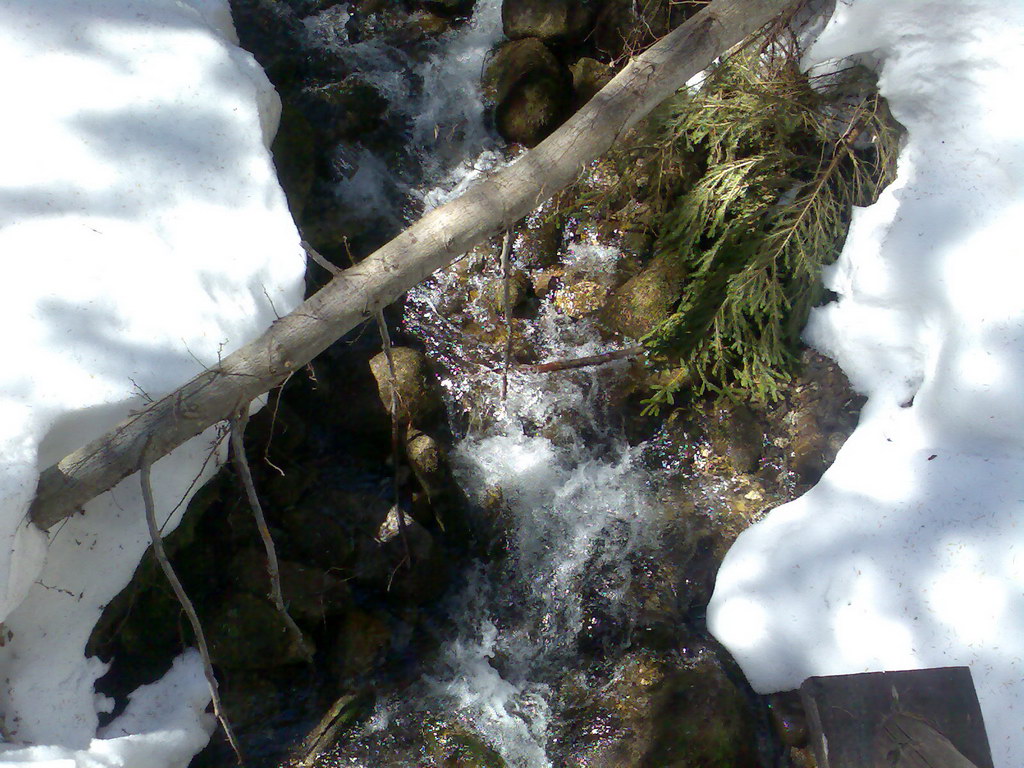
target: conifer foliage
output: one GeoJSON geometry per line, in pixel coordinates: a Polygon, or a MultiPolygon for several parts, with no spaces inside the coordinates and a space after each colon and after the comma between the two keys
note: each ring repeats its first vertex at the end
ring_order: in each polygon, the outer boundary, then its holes
{"type": "Polygon", "coordinates": [[[843,245],[853,206],[869,205],[894,176],[900,130],[874,88],[870,72],[856,66],[811,79],[799,69],[797,47],[774,40],[751,43],[716,67],[698,90],[680,92],[652,117],[638,143],[658,150],[657,172],[645,168],[644,193],[659,198],[650,205],[660,212],[655,250],[680,261],[688,277],[676,311],[643,339],[654,361],[681,373],[646,401],[649,412],[667,403],[684,383],[705,391],[763,401],[776,398],[795,361],[799,335],[811,307],[822,298],[821,268],[834,260],[843,245]]]}

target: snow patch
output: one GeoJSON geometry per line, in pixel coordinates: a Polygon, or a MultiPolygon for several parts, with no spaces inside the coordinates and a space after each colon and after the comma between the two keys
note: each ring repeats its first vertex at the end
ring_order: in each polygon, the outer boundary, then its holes
{"type": "MultiPolygon", "coordinates": [[[[195,655],[188,651],[161,681],[137,690],[125,713],[98,735],[98,716],[112,705],[93,688],[108,666],[84,655],[86,641],[103,608],[128,582],[149,542],[137,479],[130,478],[45,534],[26,521],[40,471],[104,432],[149,400],[167,393],[249,340],[301,301],[304,258],[267,150],[281,111],[277,95],[250,55],[238,49],[226,0],[8,0],[0,6],[0,67],[4,72],[5,119],[0,123],[0,244],[8,290],[0,307],[7,361],[0,373],[0,616],[5,643],[0,648],[0,697],[5,743],[0,744],[0,765],[183,767],[205,743],[213,725],[204,713],[209,694],[195,655]]],[[[194,489],[212,474],[225,449],[211,429],[153,465],[153,482],[159,516],[173,531],[194,489]]]]}
{"type": "Polygon", "coordinates": [[[797,688],[807,676],[965,664],[972,668],[997,768],[1024,765],[1024,526],[1024,404],[1019,383],[1024,375],[1024,315],[1020,223],[1024,218],[1024,143],[1019,85],[1024,76],[1024,5],[991,0],[854,0],[842,3],[808,56],[809,65],[851,55],[878,64],[881,91],[909,135],[895,182],[872,207],[856,212],[846,248],[825,279],[839,300],[813,313],[806,338],[841,364],[856,388],[870,396],[858,428],[817,487],[741,535],[722,565],[708,616],[711,631],[735,654],[755,689],[764,692],[797,688]]]}

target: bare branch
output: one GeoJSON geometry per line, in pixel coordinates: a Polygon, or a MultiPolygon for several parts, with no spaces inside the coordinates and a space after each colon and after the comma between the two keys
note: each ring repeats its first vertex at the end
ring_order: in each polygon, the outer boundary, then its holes
{"type": "Polygon", "coordinates": [[[146,516],[154,555],[185,613],[193,629],[209,687],[215,715],[223,730],[236,756],[239,765],[244,765],[244,759],[239,745],[222,706],[205,635],[198,617],[192,604],[166,555],[157,521],[151,481],[151,460],[147,451],[143,449],[141,458],[140,481],[146,516]]]}
{"type": "Polygon", "coordinates": [[[231,442],[234,464],[239,477],[243,485],[265,549],[267,570],[271,588],[270,597],[282,618],[290,635],[306,661],[312,661],[313,654],[301,630],[290,616],[285,605],[281,586],[280,571],[275,546],[256,491],[244,447],[244,431],[248,418],[248,406],[242,406],[232,419],[231,442]]]}
{"type": "Polygon", "coordinates": [[[503,402],[507,399],[508,373],[511,355],[513,330],[510,283],[511,278],[509,262],[509,256],[511,248],[513,230],[510,228],[505,230],[501,253],[501,265],[503,284],[503,296],[504,318],[506,329],[506,337],[503,355],[503,362],[500,395],[503,402]]]}

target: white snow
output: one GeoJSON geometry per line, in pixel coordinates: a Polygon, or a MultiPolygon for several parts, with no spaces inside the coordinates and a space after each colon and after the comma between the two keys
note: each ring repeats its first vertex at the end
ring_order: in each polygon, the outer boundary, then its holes
{"type": "MultiPolygon", "coordinates": [[[[0,6],[0,64],[4,117],[0,124],[0,241],[6,289],[0,309],[6,363],[0,369],[0,664],[1,765],[184,767],[212,730],[205,679],[195,653],[185,653],[162,680],[136,691],[126,711],[99,734],[97,715],[113,705],[93,690],[106,665],[84,655],[86,641],[105,604],[127,583],[148,543],[137,478],[92,501],[81,514],[45,534],[25,522],[39,471],[105,431],[147,400],[165,394],[253,337],[301,300],[303,255],[267,150],[279,117],[278,97],[253,59],[237,47],[226,0],[5,0],[0,6]]],[[[215,434],[208,431],[156,464],[152,475],[159,513],[173,530],[198,478],[209,478],[217,462],[207,461],[215,434]]]]}
{"type": "Polygon", "coordinates": [[[857,211],[847,246],[826,280],[841,299],[814,314],[805,338],[840,363],[857,389],[870,396],[859,426],[821,482],[802,498],[775,510],[739,538],[722,565],[708,616],[711,630],[736,656],[754,687],[762,692],[796,688],[807,676],[965,664],[971,665],[997,767],[1024,766],[1024,379],[1024,249],[1021,228],[1024,218],[1024,3],[982,0],[846,0],[808,55],[808,64],[859,54],[878,67],[882,92],[909,133],[896,181],[872,207],[857,211]]]}

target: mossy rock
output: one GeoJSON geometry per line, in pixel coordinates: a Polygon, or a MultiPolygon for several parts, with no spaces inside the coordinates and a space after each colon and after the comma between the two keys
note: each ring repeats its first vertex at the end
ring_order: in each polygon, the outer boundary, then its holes
{"type": "MultiPolygon", "coordinates": [[[[228,596],[205,620],[209,640],[211,656],[215,664],[231,669],[257,669],[281,666],[306,661],[305,651],[288,629],[283,618],[269,600],[245,593],[228,596]]],[[[311,642],[306,638],[306,644],[311,646],[311,642]]]]}
{"type": "Polygon", "coordinates": [[[341,81],[303,88],[297,97],[299,105],[309,122],[319,134],[320,140],[326,147],[340,141],[350,141],[358,139],[379,127],[389,104],[373,85],[358,75],[350,75],[341,81]]]}
{"type": "Polygon", "coordinates": [[[220,681],[219,690],[227,717],[234,728],[243,729],[250,727],[257,727],[268,719],[277,715],[280,707],[278,686],[268,678],[263,671],[253,671],[233,670],[230,675],[220,681]]]}
{"type": "Polygon", "coordinates": [[[339,569],[343,572],[350,569],[356,548],[355,541],[357,535],[351,522],[351,502],[348,496],[329,491],[322,495],[317,495],[292,508],[284,509],[280,515],[280,525],[286,532],[290,543],[296,552],[304,557],[304,561],[315,563],[325,569],[339,569]]]}
{"type": "Polygon", "coordinates": [[[392,347],[390,352],[394,367],[394,387],[387,353],[381,352],[370,360],[370,369],[376,381],[381,402],[386,410],[391,414],[392,406],[392,391],[396,394],[397,417],[415,424],[423,424],[440,409],[441,399],[437,381],[429,369],[425,355],[418,350],[406,347],[392,347]]]}
{"type": "Polygon", "coordinates": [[[547,41],[572,42],[582,40],[591,29],[594,17],[595,4],[587,0],[505,0],[502,4],[502,21],[504,34],[508,39],[535,38],[547,41]]]}
{"type": "MultiPolygon", "coordinates": [[[[531,280],[523,270],[512,270],[508,280],[509,304],[513,311],[529,297],[532,287],[531,280]]],[[[484,299],[489,308],[499,316],[503,316],[505,312],[505,280],[501,277],[497,277],[487,284],[484,299]]]]}
{"type": "Polygon", "coordinates": [[[676,308],[683,285],[685,275],[677,260],[659,254],[643,270],[614,291],[602,318],[610,328],[631,338],[639,339],[668,319],[676,308]]]}
{"type": "Polygon", "coordinates": [[[347,613],[338,631],[333,658],[334,668],[342,679],[352,679],[371,674],[390,646],[392,638],[392,629],[385,615],[354,609],[347,613]]]}
{"type": "Polygon", "coordinates": [[[724,401],[716,403],[708,403],[701,409],[700,422],[707,435],[710,446],[718,455],[726,460],[735,474],[753,473],[757,470],[763,450],[765,435],[764,427],[753,410],[745,405],[724,401]]]}
{"type": "Polygon", "coordinates": [[[426,752],[431,761],[428,765],[432,768],[507,768],[506,763],[498,752],[477,735],[458,725],[435,725],[424,730],[426,752]]]}
{"type": "Polygon", "coordinates": [[[610,673],[609,682],[594,693],[583,690],[576,692],[578,720],[572,725],[583,736],[575,741],[565,762],[566,768],[754,768],[758,765],[754,719],[744,695],[728,678],[709,652],[701,651],[689,659],[676,659],[673,655],[633,651],[621,658],[610,673]]]}
{"type": "Polygon", "coordinates": [[[598,51],[613,59],[637,53],[665,35],[702,7],[706,2],[699,0],[644,0],[640,3],[633,0],[605,0],[594,25],[593,42],[598,51]]]}
{"type": "MultiPolygon", "coordinates": [[[[293,619],[315,625],[321,623],[327,616],[339,614],[351,605],[351,594],[346,582],[321,569],[286,560],[280,560],[278,564],[283,597],[289,612],[293,619]]],[[[268,595],[270,591],[270,583],[266,565],[266,554],[264,550],[252,547],[244,549],[235,556],[232,563],[232,573],[235,584],[241,590],[260,597],[268,595]]]]}
{"type": "Polygon", "coordinates": [[[558,263],[562,242],[564,228],[557,215],[542,216],[534,221],[527,221],[527,225],[519,230],[517,240],[517,257],[522,264],[531,268],[547,268],[552,267],[558,263]]]}
{"type": "Polygon", "coordinates": [[[607,288],[599,283],[589,280],[576,280],[556,290],[553,297],[554,306],[563,314],[574,319],[578,319],[598,313],[604,308],[608,292],[607,288]]]}
{"type": "Polygon", "coordinates": [[[746,698],[709,654],[705,654],[690,666],[672,671],[664,682],[659,716],[654,719],[652,745],[645,758],[644,766],[664,768],[756,768],[761,765],[756,748],[755,717],[746,698]]]}
{"type": "Polygon", "coordinates": [[[532,37],[507,43],[500,48],[488,66],[483,81],[485,93],[495,105],[495,123],[499,132],[506,141],[533,147],[555,129],[568,114],[572,95],[572,79],[569,71],[540,40],[532,37]]]}
{"type": "Polygon", "coordinates": [[[612,67],[593,58],[587,57],[581,57],[570,68],[573,82],[574,98],[574,110],[578,110],[603,88],[613,78],[615,73],[612,67]]]}

